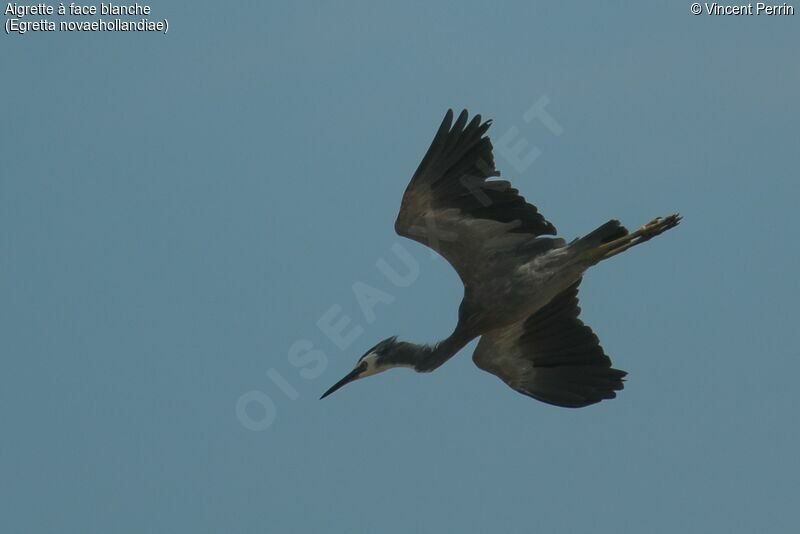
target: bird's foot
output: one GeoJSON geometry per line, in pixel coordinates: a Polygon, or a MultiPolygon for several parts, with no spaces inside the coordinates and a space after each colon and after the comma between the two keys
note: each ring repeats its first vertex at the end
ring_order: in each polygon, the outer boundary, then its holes
{"type": "Polygon", "coordinates": [[[663,218],[659,217],[654,219],[640,228],[636,233],[642,236],[642,240],[647,240],[660,234],[678,225],[681,219],[680,214],[673,214],[663,218]]]}
{"type": "Polygon", "coordinates": [[[678,225],[681,219],[680,215],[674,214],[663,218],[656,218],[633,232],[623,237],[613,241],[599,248],[602,259],[606,259],[614,256],[638,244],[645,242],[658,235],[678,225]]]}

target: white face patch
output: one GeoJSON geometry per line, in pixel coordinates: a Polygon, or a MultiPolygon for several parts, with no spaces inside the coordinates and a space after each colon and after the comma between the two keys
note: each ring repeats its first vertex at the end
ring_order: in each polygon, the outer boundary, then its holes
{"type": "Polygon", "coordinates": [[[377,361],[378,355],[374,352],[367,355],[362,359],[360,363],[367,363],[367,369],[360,374],[359,378],[367,377],[384,371],[390,367],[379,367],[377,361]]]}
{"type": "Polygon", "coordinates": [[[402,367],[413,368],[413,365],[408,364],[390,363],[378,363],[378,354],[373,352],[363,357],[359,363],[359,365],[366,362],[367,369],[360,374],[358,378],[362,378],[374,375],[385,371],[389,369],[402,367]]]}

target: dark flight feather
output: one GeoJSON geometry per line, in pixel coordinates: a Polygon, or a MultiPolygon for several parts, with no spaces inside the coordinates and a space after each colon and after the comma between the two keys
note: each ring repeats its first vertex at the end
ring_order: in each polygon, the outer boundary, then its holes
{"type": "Polygon", "coordinates": [[[554,298],[551,302],[522,322],[502,330],[490,332],[482,337],[473,357],[477,366],[499,377],[515,390],[544,402],[565,407],[581,407],[616,397],[616,391],[623,389],[623,379],[627,373],[611,367],[611,360],[604,352],[596,335],[578,317],[580,310],[578,302],[578,282],[554,298]]]}
{"type": "Polygon", "coordinates": [[[492,142],[485,135],[492,121],[482,122],[479,114],[467,123],[467,110],[462,111],[453,124],[453,110],[448,110],[431,144],[406,189],[395,226],[397,233],[431,247],[444,256],[464,278],[468,277],[466,262],[460,259],[468,257],[473,264],[476,260],[476,255],[490,253],[499,234],[521,234],[518,244],[527,239],[542,235],[556,235],[556,229],[506,180],[489,180],[500,175],[495,166],[492,142]],[[438,227],[442,236],[434,235],[438,227]]]}

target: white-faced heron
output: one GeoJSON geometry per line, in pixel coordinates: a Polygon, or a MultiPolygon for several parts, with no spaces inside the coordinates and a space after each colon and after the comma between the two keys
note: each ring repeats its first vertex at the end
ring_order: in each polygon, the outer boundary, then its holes
{"type": "Polygon", "coordinates": [[[449,337],[433,345],[404,342],[391,337],[378,343],[361,357],[352,371],[323,394],[322,399],[350,382],[396,367],[410,367],[421,373],[437,369],[473,339],[481,337],[472,359],[478,367],[497,376],[516,391],[544,402],[563,407],[582,407],[615,397],[622,388],[626,372],[613,368],[593,331],[579,319],[578,288],[584,272],[592,266],[676,226],[681,219],[677,214],[655,219],[630,234],[617,220],[609,221],[587,235],[569,243],[556,236],[556,229],[506,181],[489,179],[497,176],[490,138],[485,136],[491,121],[482,122],[478,114],[470,122],[465,109],[453,124],[453,111],[449,110],[406,190],[395,225],[396,233],[428,246],[445,258],[455,268],[465,287],[455,329],[449,337]]]}

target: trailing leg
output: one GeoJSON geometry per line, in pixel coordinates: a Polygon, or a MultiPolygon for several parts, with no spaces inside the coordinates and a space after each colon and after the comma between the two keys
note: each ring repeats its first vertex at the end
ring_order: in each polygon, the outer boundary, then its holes
{"type": "Polygon", "coordinates": [[[656,218],[640,228],[636,231],[610,241],[599,246],[593,251],[597,261],[605,260],[641,243],[645,242],[662,233],[678,225],[681,219],[680,215],[674,214],[663,218],[656,218]]]}

